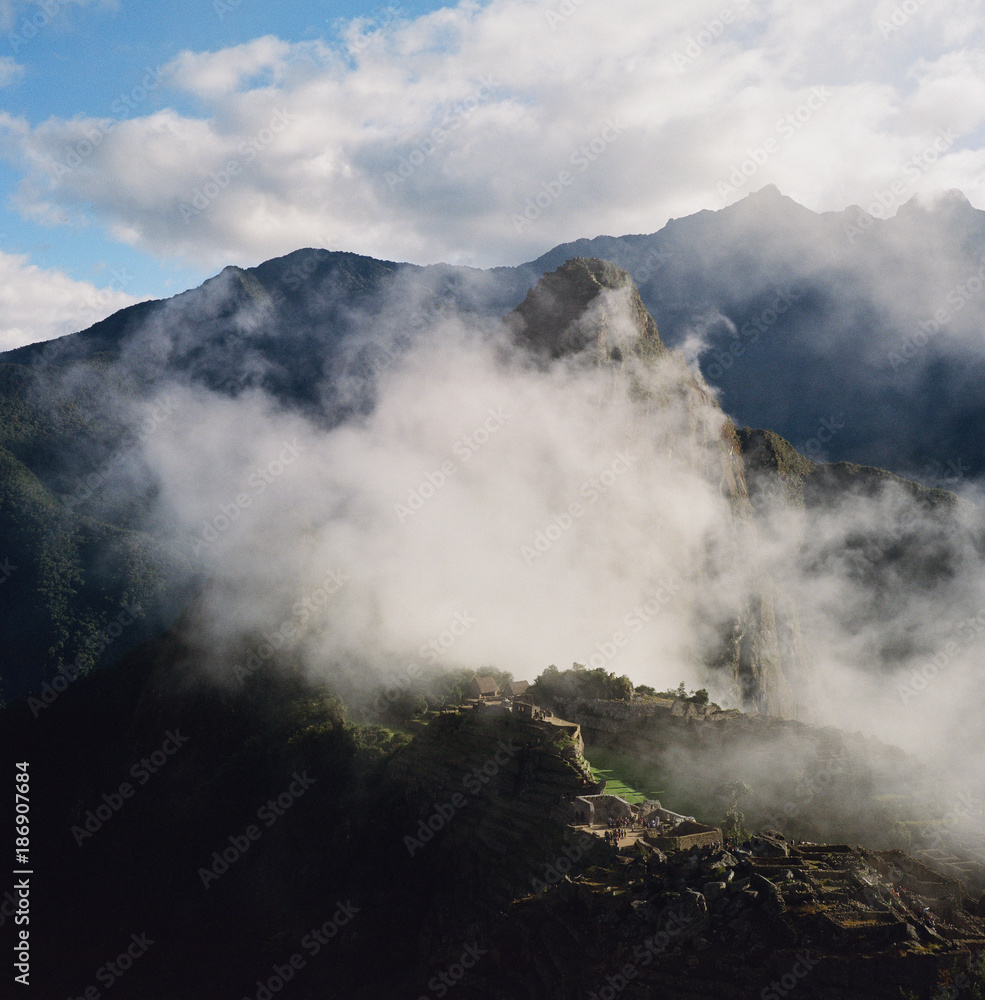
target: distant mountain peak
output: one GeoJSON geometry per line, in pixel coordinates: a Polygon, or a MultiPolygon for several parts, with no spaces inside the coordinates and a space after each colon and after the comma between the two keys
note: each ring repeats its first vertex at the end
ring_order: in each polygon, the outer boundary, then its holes
{"type": "Polygon", "coordinates": [[[898,210],[897,215],[903,217],[936,214],[960,214],[977,211],[965,194],[961,190],[953,188],[943,192],[931,195],[917,194],[906,201],[898,210]]]}
{"type": "Polygon", "coordinates": [[[952,204],[970,207],[973,207],[970,201],[964,193],[959,189],[953,188],[947,190],[942,196],[942,201],[952,204]]]}
{"type": "Polygon", "coordinates": [[[625,349],[650,355],[665,351],[654,320],[644,305],[630,274],[612,263],[595,258],[574,257],[542,278],[507,320],[519,341],[538,352],[553,357],[576,352],[593,345],[613,360],[618,360],[625,349]],[[624,294],[625,315],[611,318],[609,300],[597,301],[606,293],[624,294]],[[631,329],[617,331],[610,327],[609,319],[616,324],[627,318],[631,329]]]}

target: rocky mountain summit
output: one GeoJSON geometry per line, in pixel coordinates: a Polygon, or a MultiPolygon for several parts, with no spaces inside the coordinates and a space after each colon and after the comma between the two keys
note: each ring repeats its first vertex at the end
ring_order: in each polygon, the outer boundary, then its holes
{"type": "Polygon", "coordinates": [[[506,321],[514,328],[518,343],[554,359],[592,346],[598,361],[621,361],[623,351],[638,357],[653,358],[664,354],[666,349],[659,336],[655,322],[647,310],[629,273],[606,261],[594,258],[573,258],[554,271],[543,276],[506,321]],[[610,317],[615,312],[622,315],[610,317]]]}

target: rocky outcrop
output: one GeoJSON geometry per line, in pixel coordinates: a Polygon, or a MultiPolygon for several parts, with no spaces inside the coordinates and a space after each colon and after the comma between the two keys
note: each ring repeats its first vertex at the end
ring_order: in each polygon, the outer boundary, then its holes
{"type": "Polygon", "coordinates": [[[541,279],[507,320],[519,345],[549,358],[557,358],[593,347],[598,361],[620,361],[628,354],[652,358],[668,353],[660,339],[655,322],[645,307],[629,274],[609,262],[591,258],[574,258],[541,279]],[[615,313],[621,305],[625,328],[617,331],[615,313]]]}

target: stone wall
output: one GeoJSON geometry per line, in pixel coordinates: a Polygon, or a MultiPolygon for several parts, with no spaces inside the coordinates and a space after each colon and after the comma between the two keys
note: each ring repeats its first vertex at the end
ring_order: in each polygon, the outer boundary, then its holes
{"type": "Polygon", "coordinates": [[[581,732],[581,728],[579,724],[565,721],[565,720],[552,717],[546,720],[546,723],[563,731],[572,741],[578,753],[584,756],[585,747],[581,732]]]}
{"type": "Polygon", "coordinates": [[[980,897],[985,891],[985,863],[972,851],[964,858],[940,849],[929,848],[921,850],[914,850],[913,855],[933,869],[963,884],[970,893],[980,897]]]}
{"type": "Polygon", "coordinates": [[[575,822],[589,824],[605,824],[611,819],[615,821],[628,821],[634,818],[634,808],[624,799],[618,796],[601,794],[602,795],[581,796],[576,799],[573,806],[575,822]]]}
{"type": "Polygon", "coordinates": [[[626,701],[578,698],[556,698],[554,702],[554,709],[566,718],[579,723],[585,728],[601,732],[620,733],[647,719],[660,716],[669,719],[720,722],[742,714],[736,710],[723,711],[713,706],[700,706],[688,701],[649,698],[626,701]]]}
{"type": "Polygon", "coordinates": [[[721,829],[717,827],[710,827],[695,822],[687,821],[668,833],[664,834],[648,834],[645,840],[663,851],[684,850],[697,846],[710,846],[717,843],[721,843],[723,839],[721,829]]]}
{"type": "Polygon", "coordinates": [[[865,857],[881,875],[905,883],[907,890],[925,897],[943,902],[951,902],[959,906],[963,895],[963,887],[960,881],[936,871],[918,859],[898,849],[877,852],[865,852],[865,857]]]}
{"type": "Polygon", "coordinates": [[[635,806],[634,808],[639,818],[645,820],[656,818],[662,823],[674,825],[684,822],[696,822],[695,817],[682,815],[664,808],[658,800],[649,800],[635,806]]]}

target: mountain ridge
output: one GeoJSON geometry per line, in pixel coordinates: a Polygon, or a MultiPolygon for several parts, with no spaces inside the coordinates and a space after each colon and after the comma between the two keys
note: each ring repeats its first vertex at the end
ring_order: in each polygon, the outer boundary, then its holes
{"type": "MultiPolygon", "coordinates": [[[[639,336],[631,351],[679,356],[664,340],[629,267],[566,257],[555,274],[542,276],[541,303],[519,268],[497,276],[441,264],[424,268],[339,252],[303,249],[246,270],[231,265],[200,287],[171,298],[129,307],[82,333],[0,355],[6,378],[6,419],[0,423],[0,447],[11,446],[23,415],[36,422],[40,400],[65,399],[57,404],[72,414],[67,435],[52,425],[12,451],[51,496],[74,494],[79,483],[105,460],[126,429],[107,402],[146,400],[160,379],[176,374],[232,396],[259,387],[281,402],[311,413],[328,410],[334,423],[373,405],[360,387],[356,396],[337,399],[330,394],[341,378],[362,387],[376,364],[362,360],[373,345],[374,324],[403,325],[411,337],[443,309],[467,311],[514,300],[514,336],[524,324],[542,328],[551,356],[572,319],[583,313],[603,286],[614,292],[625,288],[639,336]],[[101,387],[110,357],[127,359],[125,384],[79,395],[60,385],[65,372],[81,373],[101,387]],[[550,284],[575,268],[589,276],[584,290],[556,297],[549,294],[550,284]],[[56,467],[69,455],[73,459],[66,468],[56,467]],[[57,439],[57,456],[48,453],[57,439]],[[32,367],[12,362],[34,360],[32,367]]],[[[824,481],[837,493],[864,480],[882,481],[858,463],[841,463],[823,477],[814,474],[818,450],[800,456],[811,464],[792,478],[780,469],[781,490],[791,502],[804,503],[805,483],[816,498],[824,497],[824,481]]],[[[733,442],[721,459],[733,503],[749,502],[746,481],[752,473],[763,483],[750,431],[738,431],[730,420],[724,425],[733,442]]],[[[651,243],[634,265],[652,286],[668,278],[669,296],[674,297],[673,254],[663,257],[652,236],[601,238],[609,246],[651,243]]],[[[754,221],[760,204],[785,209],[793,201],[768,188],[729,208],[754,221]]],[[[733,671],[756,673],[740,627],[731,640],[733,671]]],[[[709,391],[700,375],[688,375],[681,360],[680,374],[701,395],[709,391]]],[[[124,530],[132,527],[122,506],[109,519],[124,530]]],[[[795,451],[793,443],[777,434],[782,452],[795,451]]],[[[83,505],[76,512],[91,519],[98,512],[83,505]]],[[[706,212],[702,224],[712,224],[721,213],[706,212]]],[[[810,301],[804,292],[793,305],[810,301]]],[[[776,477],[779,467],[765,470],[776,477]]]]}

